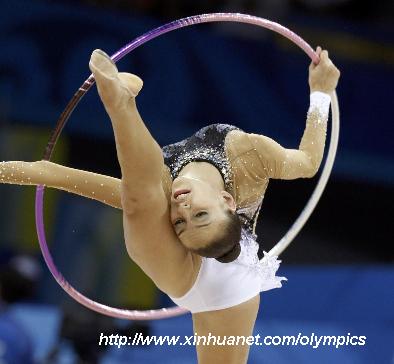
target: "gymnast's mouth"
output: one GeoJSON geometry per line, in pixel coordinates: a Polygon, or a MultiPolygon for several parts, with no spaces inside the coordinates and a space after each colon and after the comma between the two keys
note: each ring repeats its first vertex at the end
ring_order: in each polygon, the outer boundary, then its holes
{"type": "Polygon", "coordinates": [[[191,190],[187,189],[182,189],[175,191],[173,195],[173,196],[175,200],[182,195],[185,195],[191,192],[191,190]]]}

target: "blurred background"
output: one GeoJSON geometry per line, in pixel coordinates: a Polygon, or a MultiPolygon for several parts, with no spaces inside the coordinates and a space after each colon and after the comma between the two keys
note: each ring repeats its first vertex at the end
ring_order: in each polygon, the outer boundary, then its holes
{"type": "MultiPolygon", "coordinates": [[[[78,1],[0,0],[0,160],[40,160],[52,128],[69,99],[89,75],[88,62],[91,51],[100,48],[111,54],[141,34],[168,21],[187,16],[211,12],[242,12],[276,21],[296,32],[315,48],[318,44],[327,50],[342,74],[337,91],[341,109],[341,130],[337,157],[332,175],[320,203],[305,227],[283,255],[280,273],[288,278],[283,288],[262,294],[261,307],[255,331],[261,335],[365,335],[366,346],[349,347],[251,347],[249,363],[394,363],[394,270],[393,266],[394,136],[392,109],[394,73],[394,2],[387,0],[364,2],[353,0],[183,0],[84,0],[78,1]]],[[[296,46],[272,32],[248,25],[215,23],[195,26],[167,34],[138,49],[119,63],[120,70],[136,73],[146,82],[138,100],[140,113],[159,143],[164,145],[181,140],[205,125],[218,122],[233,124],[248,132],[265,134],[288,148],[298,148],[304,129],[309,100],[308,71],[309,59],[296,46]]],[[[194,363],[196,359],[194,347],[153,347],[106,348],[97,346],[100,333],[135,333],[162,335],[192,335],[191,316],[148,323],[136,323],[110,319],[91,313],[73,302],[57,285],[44,264],[39,251],[34,222],[34,187],[0,185],[0,308],[0,363],[158,363],[194,363]]],[[[75,287],[95,300],[119,307],[144,309],[172,304],[127,256],[123,238],[121,212],[93,201],[58,191],[46,191],[45,203],[47,238],[56,263],[65,276],[75,287]]],[[[120,173],[111,126],[94,88],[80,103],[61,136],[53,162],[118,177],[120,173]]],[[[271,180],[256,229],[262,249],[268,250],[283,236],[302,210],[318,178],[290,181],[271,180]]]]}

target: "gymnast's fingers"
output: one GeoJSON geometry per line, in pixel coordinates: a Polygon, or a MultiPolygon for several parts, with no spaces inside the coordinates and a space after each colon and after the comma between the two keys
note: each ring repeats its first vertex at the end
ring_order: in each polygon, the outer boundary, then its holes
{"type": "Polygon", "coordinates": [[[322,50],[320,55],[320,59],[324,61],[327,61],[329,58],[328,51],[326,50],[322,50]]]}
{"type": "MultiPolygon", "coordinates": [[[[320,56],[322,49],[320,46],[317,46],[316,50],[316,54],[319,58],[320,60],[320,56]]],[[[309,66],[309,71],[311,71],[318,65],[312,61],[311,62],[309,66]]]]}
{"type": "Polygon", "coordinates": [[[330,58],[329,59],[328,51],[322,51],[321,59],[322,61],[322,65],[331,73],[336,77],[339,77],[340,73],[338,69],[334,64],[330,58]]]}
{"type": "Polygon", "coordinates": [[[309,83],[311,92],[315,91],[319,91],[329,93],[333,91],[337,86],[340,74],[339,70],[337,68],[330,59],[327,50],[322,50],[320,54],[320,61],[318,65],[314,66],[311,65],[309,71],[309,83]]]}

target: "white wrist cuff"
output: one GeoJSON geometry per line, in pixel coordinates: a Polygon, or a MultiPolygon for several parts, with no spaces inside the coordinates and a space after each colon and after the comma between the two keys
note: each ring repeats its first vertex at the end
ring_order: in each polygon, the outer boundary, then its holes
{"type": "Polygon", "coordinates": [[[315,91],[310,94],[310,103],[309,112],[318,110],[318,112],[321,116],[322,117],[318,118],[318,123],[321,123],[328,120],[329,109],[330,105],[331,99],[330,95],[326,93],[318,91],[315,91]]]}

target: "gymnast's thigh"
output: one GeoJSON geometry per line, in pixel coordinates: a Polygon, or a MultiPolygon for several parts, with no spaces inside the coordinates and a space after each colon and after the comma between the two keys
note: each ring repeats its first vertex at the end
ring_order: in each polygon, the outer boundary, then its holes
{"type": "MultiPolygon", "coordinates": [[[[210,335],[222,340],[224,337],[237,336],[247,337],[253,335],[253,331],[259,307],[260,299],[259,293],[253,298],[239,305],[226,309],[193,314],[193,321],[194,333],[200,336],[208,337],[210,335]]],[[[240,344],[236,345],[197,345],[198,364],[219,363],[238,364],[247,363],[249,348],[247,344],[240,344]]]]}
{"type": "Polygon", "coordinates": [[[162,290],[168,294],[177,296],[183,292],[183,286],[187,284],[187,279],[192,276],[192,265],[187,263],[192,260],[191,255],[182,245],[174,231],[170,220],[168,203],[163,193],[162,197],[158,192],[158,198],[150,201],[145,204],[144,208],[131,214],[123,213],[123,225],[126,247],[129,255],[154,282],[162,290]]]}

